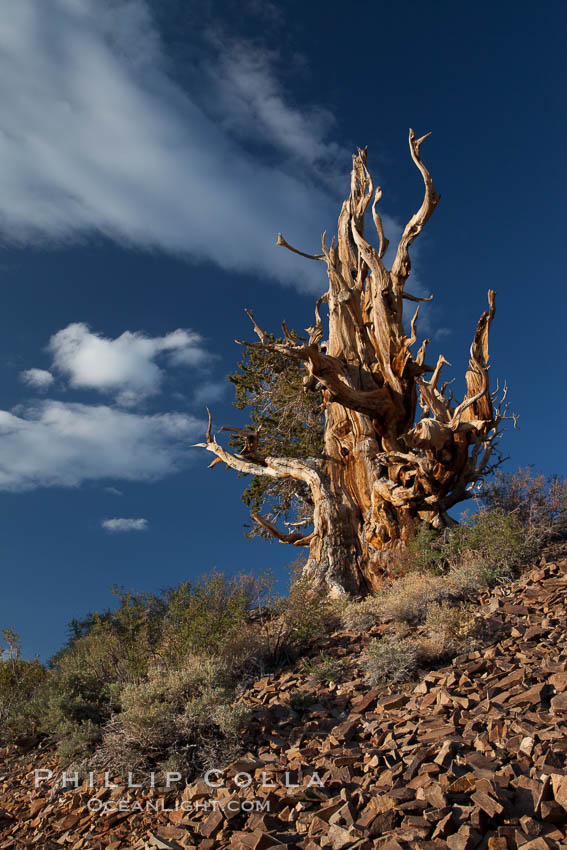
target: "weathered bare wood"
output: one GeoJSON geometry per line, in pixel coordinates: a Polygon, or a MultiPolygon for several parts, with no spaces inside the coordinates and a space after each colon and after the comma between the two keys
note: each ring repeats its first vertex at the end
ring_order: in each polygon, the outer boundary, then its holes
{"type": "Polygon", "coordinates": [[[245,444],[240,453],[230,454],[212,436],[210,414],[206,443],[200,444],[228,467],[247,474],[293,478],[308,485],[314,507],[313,532],[280,531],[273,522],[255,513],[252,518],[281,542],[310,547],[305,575],[336,593],[349,592],[363,593],[380,585],[388,553],[405,545],[421,520],[438,529],[455,522],[446,512],[456,503],[470,497],[472,487],[500,462],[497,447],[503,421],[509,417],[505,394],[497,404],[498,393],[490,393],[488,337],[495,310],[495,292],[488,292],[489,309],[481,315],[472,343],[464,398],[458,403],[447,389],[449,380],[438,389],[442,367],[450,365],[442,354],[434,367],[424,363],[429,339],[425,338],[414,355],[410,349],[417,341],[418,304],[407,336],[403,319],[403,301],[424,302],[434,296],[419,297],[403,291],[411,269],[409,249],[435,210],[440,197],[419,151],[427,135],[418,139],[412,129],[409,134],[410,154],[424,181],[424,201],[403,230],[390,271],[383,264],[388,242],[377,208],[383,192],[373,187],[365,148],[353,157],[350,192],[340,211],[336,236],[329,246],[323,233],[321,254],[307,254],[294,248],[279,234],[278,244],[301,256],[326,263],[330,287],[315,304],[315,324],[307,329],[308,341],[301,339],[283,323],[284,341],[273,342],[248,311],[258,342],[240,342],[299,360],[306,370],[304,388],[322,387],[325,407],[325,449],[321,458],[262,457],[262,436],[243,430],[245,444]],[[378,250],[367,239],[363,229],[369,205],[378,239],[378,250]],[[326,302],[329,314],[326,340],[320,308],[326,302]],[[419,402],[422,413],[415,421],[419,402]]]}
{"type": "Polygon", "coordinates": [[[323,261],[325,260],[324,254],[317,255],[306,253],[296,249],[289,244],[279,232],[276,244],[286,248],[292,252],[308,259],[323,261]]]}
{"type": "Polygon", "coordinates": [[[409,130],[409,140],[410,152],[413,160],[422,175],[425,188],[424,198],[421,206],[407,224],[402,235],[391,271],[392,280],[396,288],[402,289],[411,271],[411,263],[409,255],[409,249],[412,243],[419,234],[433,213],[440,198],[436,191],[430,174],[420,157],[420,149],[423,142],[430,134],[429,132],[417,140],[413,129],[409,130]]]}
{"type": "Polygon", "coordinates": [[[272,522],[263,517],[259,513],[252,512],[250,517],[254,520],[282,543],[290,544],[308,547],[314,535],[304,535],[298,532],[285,533],[280,531],[272,522]]]}

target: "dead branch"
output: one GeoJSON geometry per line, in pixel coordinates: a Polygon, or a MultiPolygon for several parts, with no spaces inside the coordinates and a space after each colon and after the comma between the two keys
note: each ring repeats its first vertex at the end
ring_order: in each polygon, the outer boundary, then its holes
{"type": "Polygon", "coordinates": [[[402,291],[411,270],[411,262],[409,254],[409,248],[435,210],[440,197],[436,192],[430,173],[420,158],[420,148],[422,143],[430,134],[429,132],[417,140],[413,129],[409,130],[409,140],[410,152],[413,160],[422,175],[425,188],[424,198],[420,209],[415,213],[407,224],[400,240],[390,274],[395,289],[402,291]]]}
{"type": "Polygon", "coordinates": [[[404,291],[402,293],[402,298],[414,302],[428,302],[434,299],[434,294],[426,297],[418,297],[404,291]]]}
{"type": "Polygon", "coordinates": [[[315,255],[306,253],[296,249],[289,244],[284,238],[280,232],[278,234],[276,245],[285,247],[290,251],[303,257],[309,259],[321,261],[325,261],[325,255],[323,254],[315,255]]]}
{"type": "Polygon", "coordinates": [[[304,546],[309,547],[313,534],[306,536],[298,532],[285,533],[278,530],[276,526],[271,522],[257,513],[252,512],[251,516],[260,526],[266,530],[281,543],[290,544],[297,546],[304,546]]]}

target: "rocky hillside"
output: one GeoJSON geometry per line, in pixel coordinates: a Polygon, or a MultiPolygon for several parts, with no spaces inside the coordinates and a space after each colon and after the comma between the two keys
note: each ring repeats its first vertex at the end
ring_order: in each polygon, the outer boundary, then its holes
{"type": "Polygon", "coordinates": [[[413,848],[542,850],[567,846],[567,631],[564,620],[567,583],[567,544],[550,546],[538,564],[518,581],[479,596],[479,609],[486,635],[484,648],[455,658],[452,663],[406,685],[368,689],[357,664],[370,638],[380,636],[389,626],[378,625],[364,635],[340,631],[315,648],[345,662],[346,681],[314,688],[303,664],[257,681],[241,698],[252,707],[253,717],[245,742],[247,754],[229,766],[213,764],[214,772],[188,786],[174,774],[169,776],[169,789],[162,774],[137,781],[141,788],[128,788],[127,777],[93,775],[77,789],[62,790],[54,783],[57,776],[55,757],[46,745],[11,747],[0,754],[0,850],[19,850],[24,847],[123,850],[127,848],[186,848],[252,850],[286,847],[308,850],[349,848],[395,850],[413,848]],[[36,770],[55,773],[35,787],[36,770]]]}

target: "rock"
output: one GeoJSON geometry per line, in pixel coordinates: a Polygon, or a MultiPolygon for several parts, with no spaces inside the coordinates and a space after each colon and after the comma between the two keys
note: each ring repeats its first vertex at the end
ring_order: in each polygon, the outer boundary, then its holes
{"type": "Polygon", "coordinates": [[[223,814],[218,808],[210,813],[200,827],[200,833],[206,838],[210,838],[218,832],[222,826],[224,819],[223,814]]]}
{"type": "Polygon", "coordinates": [[[540,815],[543,822],[550,823],[565,824],[566,812],[564,807],[555,801],[542,801],[540,809],[540,815]]]}
{"type": "Polygon", "coordinates": [[[567,811],[567,776],[563,775],[553,774],[551,779],[554,798],[557,803],[567,811]]]}
{"type": "MultiPolygon", "coordinates": [[[[198,778],[186,788],[139,789],[135,793],[141,804],[164,802],[164,811],[96,817],[86,808],[89,797],[113,801],[129,795],[126,788],[90,791],[85,787],[48,795],[43,787],[33,792],[33,769],[58,770],[52,748],[41,743],[33,759],[16,748],[0,748],[0,850],[23,847],[77,850],[156,850],[174,847],[204,850],[271,850],[295,847],[299,850],[444,850],[545,850],[567,846],[567,712],[562,709],[567,693],[567,631],[563,625],[567,575],[550,556],[544,566],[510,585],[479,593],[479,613],[492,634],[481,651],[465,652],[448,665],[429,672],[420,683],[391,689],[387,684],[369,691],[356,665],[368,642],[368,634],[340,633],[323,637],[311,653],[327,652],[347,661],[353,676],[336,687],[319,688],[306,711],[290,711],[287,704],[291,693],[315,695],[300,665],[272,674],[251,685],[244,697],[252,713],[250,730],[243,739],[244,755],[227,766],[221,764],[224,787],[212,788],[198,778]],[[250,775],[250,787],[237,787],[233,779],[239,773],[250,775]],[[186,810],[174,806],[190,802],[186,810]]],[[[381,624],[380,635],[392,627],[381,624]]]]}
{"type": "Polygon", "coordinates": [[[359,836],[353,837],[351,832],[335,824],[328,829],[327,837],[333,850],[340,850],[344,847],[350,846],[359,836]]]}
{"type": "Polygon", "coordinates": [[[379,693],[378,689],[373,689],[368,692],[363,698],[354,704],[351,710],[351,714],[361,714],[366,711],[369,707],[375,703],[378,697],[379,693]]]}
{"type": "Polygon", "coordinates": [[[463,825],[456,834],[450,835],[447,839],[447,846],[452,850],[472,850],[477,846],[481,839],[481,835],[467,825],[463,825]]]}
{"type": "Polygon", "coordinates": [[[500,803],[481,791],[477,791],[471,795],[471,800],[483,810],[491,818],[503,811],[503,807],[500,803]]]}
{"type": "Polygon", "coordinates": [[[163,837],[158,834],[151,834],[148,842],[151,847],[157,850],[181,850],[179,843],[175,841],[171,841],[163,837]]]}
{"type": "Polygon", "coordinates": [[[552,713],[557,714],[563,714],[567,713],[567,691],[558,694],[551,699],[550,704],[550,709],[552,713]]]}

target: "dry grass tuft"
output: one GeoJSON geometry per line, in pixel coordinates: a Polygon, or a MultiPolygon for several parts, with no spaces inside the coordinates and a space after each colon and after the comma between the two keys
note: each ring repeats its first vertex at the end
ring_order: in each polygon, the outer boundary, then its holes
{"type": "Polygon", "coordinates": [[[415,641],[409,637],[401,637],[397,635],[390,635],[380,639],[376,639],[371,642],[367,650],[364,660],[364,664],[368,681],[373,686],[387,682],[400,683],[412,679],[417,673],[419,661],[419,652],[415,641]]]}

